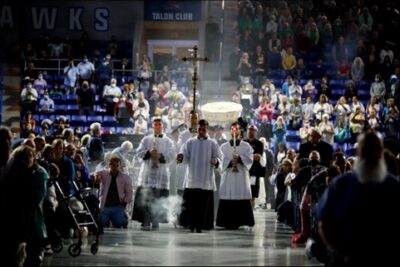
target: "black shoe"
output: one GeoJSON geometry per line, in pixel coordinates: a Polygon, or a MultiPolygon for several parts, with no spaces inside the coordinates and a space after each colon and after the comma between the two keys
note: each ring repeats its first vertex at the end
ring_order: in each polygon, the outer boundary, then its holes
{"type": "Polygon", "coordinates": [[[192,233],[195,231],[195,227],[194,226],[190,226],[189,228],[192,233]]]}

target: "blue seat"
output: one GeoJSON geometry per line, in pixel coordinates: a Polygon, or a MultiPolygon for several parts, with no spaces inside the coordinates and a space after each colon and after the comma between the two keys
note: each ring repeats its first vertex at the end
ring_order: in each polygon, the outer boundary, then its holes
{"type": "Polygon", "coordinates": [[[67,106],[65,105],[55,105],[55,113],[58,114],[67,114],[67,106]]]}
{"type": "Polygon", "coordinates": [[[101,115],[89,115],[91,116],[87,116],[87,118],[86,125],[89,126],[93,123],[96,122],[102,123],[103,121],[103,119],[101,115]]]}
{"type": "Polygon", "coordinates": [[[287,142],[287,148],[291,148],[297,151],[299,150],[300,146],[300,142],[287,142]]]}
{"type": "Polygon", "coordinates": [[[74,104],[76,105],[67,105],[67,114],[72,115],[78,115],[79,113],[79,109],[78,105],[74,104]]]}
{"type": "Polygon", "coordinates": [[[287,135],[286,137],[286,141],[289,142],[300,142],[301,140],[299,135],[287,135]]]}
{"type": "Polygon", "coordinates": [[[55,120],[55,118],[56,116],[52,114],[41,114],[40,117],[40,121],[44,120],[45,119],[49,119],[54,122],[55,120]]]}
{"type": "Polygon", "coordinates": [[[73,126],[84,126],[86,122],[87,119],[85,115],[72,115],[71,118],[70,125],[73,126]]]}
{"type": "Polygon", "coordinates": [[[73,94],[68,94],[70,95],[66,95],[66,104],[73,105],[73,104],[77,104],[77,96],[73,94]]]}
{"type": "Polygon", "coordinates": [[[118,123],[113,116],[108,115],[104,115],[103,118],[103,126],[106,127],[116,127],[118,123]]]}

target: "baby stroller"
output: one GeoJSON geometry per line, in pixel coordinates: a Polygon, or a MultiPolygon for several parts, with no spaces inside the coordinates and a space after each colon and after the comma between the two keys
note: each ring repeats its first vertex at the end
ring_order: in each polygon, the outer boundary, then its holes
{"type": "MultiPolygon", "coordinates": [[[[99,234],[99,229],[95,217],[96,219],[98,212],[92,206],[90,210],[87,200],[92,200],[92,188],[79,189],[75,182],[72,182],[76,192],[75,195],[66,196],[57,181],[53,181],[57,192],[60,197],[60,202],[58,212],[62,221],[63,230],[72,228],[77,230],[78,234],[78,241],[69,246],[68,250],[69,256],[76,257],[81,254],[82,238],[82,233],[83,227],[87,227],[95,234],[95,240],[91,245],[91,252],[94,256],[98,252],[99,234]]],[[[51,245],[53,251],[57,253],[63,249],[63,245],[62,240],[58,234],[56,238],[52,238],[51,245]]],[[[65,231],[60,230],[62,236],[66,237],[65,231]]],[[[98,211],[98,204],[97,209],[98,211]]]]}

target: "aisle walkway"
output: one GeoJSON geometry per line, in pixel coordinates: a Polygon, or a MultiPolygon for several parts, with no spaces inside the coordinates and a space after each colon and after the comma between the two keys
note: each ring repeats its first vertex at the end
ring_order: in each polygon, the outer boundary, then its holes
{"type": "Polygon", "coordinates": [[[64,249],[61,253],[46,257],[43,265],[48,266],[123,265],[127,266],[140,265],[182,265],[186,266],[193,265],[202,266],[219,265],[226,265],[230,266],[237,265],[245,266],[249,265],[268,266],[289,266],[322,265],[314,260],[310,261],[304,255],[304,247],[291,246],[290,239],[292,231],[284,225],[275,222],[275,212],[261,210],[255,212],[256,226],[251,230],[240,230],[236,231],[216,230],[200,233],[191,233],[185,229],[174,229],[173,224],[162,224],[159,231],[146,232],[139,230],[141,224],[131,221],[128,229],[106,229],[102,236],[98,254],[94,256],[90,252],[90,245],[84,246],[82,253],[79,257],[75,258],[70,257],[67,252],[68,244],[64,243],[64,249]]]}

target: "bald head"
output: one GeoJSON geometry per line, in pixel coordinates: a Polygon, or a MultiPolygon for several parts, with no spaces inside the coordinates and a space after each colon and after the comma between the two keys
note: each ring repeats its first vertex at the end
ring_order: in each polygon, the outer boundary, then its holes
{"type": "Polygon", "coordinates": [[[367,166],[371,166],[372,167],[376,166],[383,155],[383,150],[384,148],[383,143],[379,137],[374,133],[373,132],[370,132],[359,135],[357,142],[358,143],[357,150],[357,154],[359,158],[365,160],[367,166]]]}

